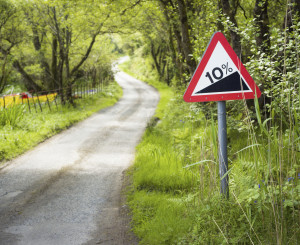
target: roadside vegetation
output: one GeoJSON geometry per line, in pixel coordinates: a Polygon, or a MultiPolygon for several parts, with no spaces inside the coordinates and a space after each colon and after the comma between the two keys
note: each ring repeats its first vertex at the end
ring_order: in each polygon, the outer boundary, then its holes
{"type": "MultiPolygon", "coordinates": [[[[239,115],[228,117],[229,158],[229,180],[230,196],[229,200],[222,199],[220,193],[220,182],[219,173],[216,112],[216,102],[211,103],[211,109],[203,113],[202,105],[185,103],[182,98],[184,90],[177,90],[159,85],[158,88],[163,98],[158,106],[160,120],[158,124],[149,124],[142,141],[137,148],[135,163],[128,173],[132,176],[133,183],[128,195],[128,202],[132,212],[134,233],[140,238],[140,244],[257,244],[296,244],[299,240],[299,211],[300,195],[299,148],[298,139],[291,139],[289,133],[284,133],[276,128],[266,129],[265,125],[261,125],[249,118],[243,118],[239,115]],[[245,121],[242,126],[236,126],[241,120],[245,121]]],[[[146,65],[148,61],[142,63],[140,56],[123,65],[124,70],[132,69],[140,79],[144,78],[149,84],[155,86],[157,80],[149,71],[150,67],[146,65]]],[[[233,108],[237,103],[241,105],[245,102],[227,102],[233,108]]],[[[246,113],[250,116],[250,111],[245,107],[246,113]]]]}
{"type": "Polygon", "coordinates": [[[137,150],[135,162],[130,172],[133,184],[128,196],[128,201],[133,217],[133,230],[140,239],[140,244],[298,244],[300,240],[300,121],[300,90],[299,81],[300,73],[299,50],[300,2],[292,0],[280,1],[253,0],[249,1],[207,0],[192,1],[180,0],[158,0],[141,3],[135,11],[135,28],[139,31],[128,37],[126,44],[128,53],[133,57],[127,66],[132,72],[144,75],[146,81],[159,81],[169,86],[172,96],[168,103],[164,102],[159,105],[160,117],[158,124],[150,124],[137,150]],[[212,35],[215,31],[222,31],[263,93],[259,99],[252,100],[228,101],[227,106],[229,171],[229,200],[222,198],[220,192],[216,103],[184,103],[182,97],[212,35]]]}
{"type": "Polygon", "coordinates": [[[0,161],[3,162],[19,155],[35,146],[39,143],[78,122],[86,118],[96,112],[102,109],[114,105],[122,95],[122,88],[115,82],[111,82],[99,93],[87,97],[74,100],[73,104],[58,105],[58,108],[53,107],[51,111],[47,106],[43,106],[43,111],[34,112],[34,110],[30,113],[26,104],[13,106],[9,108],[1,108],[0,121],[1,126],[0,131],[0,161]]]}

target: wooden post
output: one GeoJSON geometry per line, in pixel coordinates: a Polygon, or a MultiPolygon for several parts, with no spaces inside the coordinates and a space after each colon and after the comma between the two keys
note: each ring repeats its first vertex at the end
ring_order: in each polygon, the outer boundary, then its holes
{"type": "Polygon", "coordinates": [[[27,102],[29,110],[30,114],[31,112],[31,111],[28,95],[27,98],[27,102]]]}
{"type": "Polygon", "coordinates": [[[32,98],[34,106],[34,107],[37,114],[37,110],[34,98],[34,95],[32,98]]]}
{"type": "Polygon", "coordinates": [[[42,108],[39,98],[39,96],[37,92],[36,93],[36,94],[38,102],[41,112],[43,111],[42,108]]]}
{"type": "MultiPolygon", "coordinates": [[[[56,100],[57,96],[58,92],[54,98],[54,101],[57,109],[58,111],[58,107],[57,102],[56,100]]],[[[54,90],[54,92],[55,92],[55,91],[54,90]]]]}
{"type": "Polygon", "coordinates": [[[49,107],[50,112],[51,112],[51,108],[48,98],[46,93],[46,95],[47,103],[49,107]]]}

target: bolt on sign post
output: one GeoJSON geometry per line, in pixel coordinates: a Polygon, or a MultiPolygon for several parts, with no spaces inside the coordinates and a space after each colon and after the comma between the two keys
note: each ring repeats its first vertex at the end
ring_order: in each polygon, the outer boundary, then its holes
{"type": "Polygon", "coordinates": [[[235,100],[259,98],[261,96],[261,92],[240,60],[224,36],[221,32],[214,33],[200,62],[195,72],[183,97],[185,102],[199,102],[218,101],[218,123],[219,155],[219,170],[221,182],[221,194],[227,198],[229,197],[228,178],[227,138],[226,111],[226,100],[235,100]]]}

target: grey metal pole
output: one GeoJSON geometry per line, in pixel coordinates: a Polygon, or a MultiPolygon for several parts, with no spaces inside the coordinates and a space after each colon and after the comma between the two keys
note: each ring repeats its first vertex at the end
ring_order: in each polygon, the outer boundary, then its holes
{"type": "Polygon", "coordinates": [[[219,147],[219,170],[221,181],[221,194],[228,199],[229,197],[228,177],[228,173],[224,178],[223,176],[227,173],[228,169],[227,145],[227,133],[226,112],[226,101],[218,101],[218,127],[219,147]]]}

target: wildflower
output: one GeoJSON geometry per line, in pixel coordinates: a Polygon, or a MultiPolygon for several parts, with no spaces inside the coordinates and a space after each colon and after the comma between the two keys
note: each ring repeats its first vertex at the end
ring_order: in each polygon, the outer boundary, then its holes
{"type": "Polygon", "coordinates": [[[289,177],[288,180],[289,183],[292,179],[293,180],[295,179],[293,177],[289,177]]]}
{"type": "Polygon", "coordinates": [[[258,185],[259,189],[261,187],[259,183],[258,185]]]}
{"type": "Polygon", "coordinates": [[[300,179],[300,173],[298,173],[298,179],[300,179]]]}

